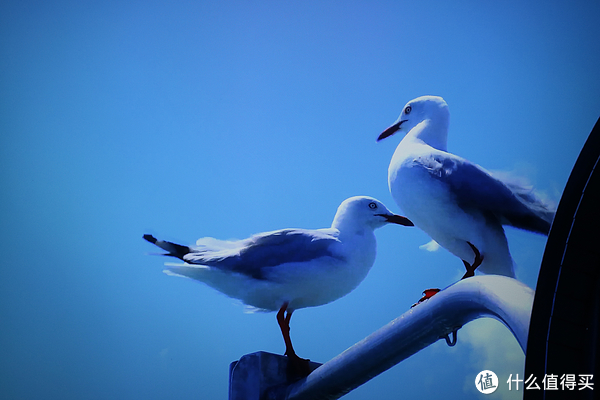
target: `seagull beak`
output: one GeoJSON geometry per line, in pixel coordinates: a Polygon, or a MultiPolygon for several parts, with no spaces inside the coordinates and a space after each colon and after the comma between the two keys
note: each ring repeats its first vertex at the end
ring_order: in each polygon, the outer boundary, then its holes
{"type": "Polygon", "coordinates": [[[414,224],[407,218],[399,215],[393,214],[376,214],[385,218],[387,223],[392,223],[401,225],[406,226],[414,226],[414,224]]]}
{"type": "Polygon", "coordinates": [[[407,121],[405,120],[399,120],[399,121],[395,123],[386,129],[381,133],[377,139],[377,141],[380,141],[392,135],[398,131],[403,123],[407,121]]]}

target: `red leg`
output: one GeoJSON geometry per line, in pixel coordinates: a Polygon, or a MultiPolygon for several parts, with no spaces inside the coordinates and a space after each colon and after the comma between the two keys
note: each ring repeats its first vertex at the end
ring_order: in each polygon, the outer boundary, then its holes
{"type": "Polygon", "coordinates": [[[285,354],[289,360],[288,368],[290,373],[294,375],[306,376],[311,373],[308,359],[303,359],[297,356],[293,348],[290,336],[290,322],[293,310],[286,312],[289,303],[285,302],[277,313],[277,321],[280,327],[286,348],[285,354]]]}
{"type": "Polygon", "coordinates": [[[483,260],[483,255],[482,257],[479,251],[472,243],[468,242],[467,243],[472,249],[475,254],[475,258],[473,264],[469,264],[467,261],[463,260],[463,264],[464,264],[466,269],[466,273],[464,275],[461,279],[461,280],[469,277],[475,276],[474,275],[476,268],[480,266],[483,260]]]}
{"type": "Polygon", "coordinates": [[[293,311],[287,312],[287,315],[285,314],[289,303],[285,302],[277,313],[277,321],[281,330],[284,341],[286,346],[286,350],[284,354],[290,356],[290,355],[295,356],[295,352],[292,345],[291,340],[289,333],[290,332],[290,328],[289,324],[291,317],[293,311]]]}

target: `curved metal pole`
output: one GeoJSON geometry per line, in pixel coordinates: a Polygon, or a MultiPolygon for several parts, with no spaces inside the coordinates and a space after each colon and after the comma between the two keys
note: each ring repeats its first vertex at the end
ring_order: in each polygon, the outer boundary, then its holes
{"type": "Polygon", "coordinates": [[[521,347],[525,352],[534,293],[533,290],[515,279],[501,276],[486,275],[464,279],[443,290],[425,302],[415,307],[313,371],[309,376],[289,386],[281,398],[292,400],[313,399],[336,399],[340,397],[443,337],[451,340],[447,337],[468,322],[481,317],[492,317],[504,323],[515,336],[521,347]]]}

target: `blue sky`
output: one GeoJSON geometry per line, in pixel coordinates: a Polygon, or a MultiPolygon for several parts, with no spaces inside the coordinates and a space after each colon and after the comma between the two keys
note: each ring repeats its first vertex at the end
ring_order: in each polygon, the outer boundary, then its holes
{"type": "MultiPolygon", "coordinates": [[[[376,143],[377,135],[396,119],[406,101],[424,94],[442,95],[451,106],[449,150],[493,170],[515,171],[557,202],[575,161],[600,112],[600,5],[582,1],[488,3],[471,1],[285,2],[57,2],[5,1],[0,6],[0,206],[2,267],[0,271],[0,393],[6,399],[107,399],[226,398],[228,363],[256,350],[283,353],[284,346],[273,314],[246,314],[235,302],[201,284],[163,275],[161,258],[148,256],[154,249],[140,237],[145,233],[188,244],[200,237],[243,238],[253,233],[288,227],[328,227],[340,202],[353,195],[372,195],[400,213],[387,188],[387,166],[400,137],[376,143]]],[[[407,310],[426,287],[445,287],[462,275],[462,262],[443,250],[431,254],[417,247],[430,239],[419,230],[388,226],[378,231],[378,258],[368,277],[353,293],[329,305],[297,311],[292,322],[292,337],[298,354],[323,363],[407,310]]],[[[400,391],[408,398],[478,398],[472,381],[482,369],[522,374],[523,357],[511,334],[497,322],[477,321],[462,329],[454,349],[440,341],[345,397],[396,399],[400,391]]],[[[506,229],[520,279],[534,287],[545,242],[544,236],[506,229]]],[[[513,398],[515,393],[497,393],[489,398],[513,398]]]]}

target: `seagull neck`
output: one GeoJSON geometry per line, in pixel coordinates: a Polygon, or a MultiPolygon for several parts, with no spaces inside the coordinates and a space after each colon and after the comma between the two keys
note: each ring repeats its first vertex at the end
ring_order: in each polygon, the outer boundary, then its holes
{"type": "Polygon", "coordinates": [[[431,119],[426,119],[419,123],[409,132],[409,136],[413,137],[414,139],[422,142],[438,150],[447,151],[448,118],[436,118],[435,120],[431,119]]]}
{"type": "Polygon", "coordinates": [[[346,236],[353,236],[357,234],[362,236],[365,231],[369,229],[368,227],[362,224],[357,224],[355,220],[347,218],[335,218],[332,224],[332,228],[339,230],[339,237],[342,238],[346,236]]]}

